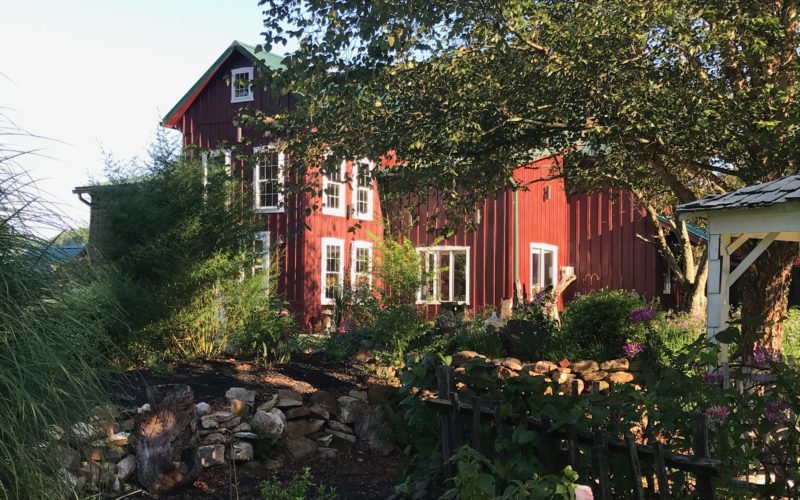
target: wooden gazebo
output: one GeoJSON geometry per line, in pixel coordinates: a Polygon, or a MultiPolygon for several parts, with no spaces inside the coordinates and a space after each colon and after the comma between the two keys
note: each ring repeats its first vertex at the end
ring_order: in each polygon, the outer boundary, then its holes
{"type": "MultiPolygon", "coordinates": [[[[726,194],[711,196],[678,206],[678,211],[683,218],[702,216],[707,219],[708,237],[707,330],[709,339],[714,340],[718,332],[728,327],[729,289],[774,241],[800,242],[800,175],[793,175],[773,181],[746,187],[726,194]],[[761,241],[731,270],[731,254],[752,238],[761,241]]],[[[727,362],[728,356],[727,346],[723,345],[720,362],[727,362]]]]}

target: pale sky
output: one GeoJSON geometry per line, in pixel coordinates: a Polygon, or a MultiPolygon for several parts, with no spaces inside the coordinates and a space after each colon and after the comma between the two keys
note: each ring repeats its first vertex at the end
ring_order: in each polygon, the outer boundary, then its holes
{"type": "Polygon", "coordinates": [[[142,155],[154,137],[159,121],[234,39],[248,43],[261,43],[262,15],[257,0],[0,0],[0,108],[22,128],[45,139],[29,139],[16,145],[40,149],[40,155],[23,157],[19,162],[37,179],[44,198],[57,204],[75,225],[88,225],[88,209],[70,192],[74,187],[87,184],[91,178],[102,179],[104,151],[112,153],[117,160],[142,155]]]}

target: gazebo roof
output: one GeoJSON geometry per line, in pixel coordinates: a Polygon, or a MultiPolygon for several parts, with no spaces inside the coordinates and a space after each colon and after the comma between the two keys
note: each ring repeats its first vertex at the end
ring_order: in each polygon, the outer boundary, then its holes
{"type": "Polygon", "coordinates": [[[771,206],[793,201],[800,201],[800,174],[789,176],[776,180],[743,188],[726,194],[709,196],[677,207],[678,212],[706,212],[714,210],[747,208],[764,207],[771,206]]]}

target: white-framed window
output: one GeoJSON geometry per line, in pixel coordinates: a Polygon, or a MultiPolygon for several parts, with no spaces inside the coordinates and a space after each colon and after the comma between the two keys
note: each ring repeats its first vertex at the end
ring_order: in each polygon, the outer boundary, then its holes
{"type": "Polygon", "coordinates": [[[353,241],[351,245],[351,286],[353,290],[362,289],[369,289],[372,284],[372,243],[365,241],[353,241]]]}
{"type": "Polygon", "coordinates": [[[283,193],[282,188],[284,180],[284,164],[285,160],[284,153],[269,147],[257,147],[253,149],[257,159],[253,171],[254,194],[255,198],[254,205],[257,212],[268,213],[283,212],[283,193]]]}
{"type": "Polygon", "coordinates": [[[201,152],[202,178],[202,183],[204,187],[208,185],[209,165],[215,161],[221,160],[225,168],[226,175],[230,176],[232,172],[232,160],[231,151],[227,149],[215,149],[201,152]]]}
{"type": "Polygon", "coordinates": [[[271,244],[269,231],[256,232],[254,253],[253,272],[254,275],[264,275],[265,285],[269,285],[270,265],[270,244],[271,244]]]}
{"type": "Polygon", "coordinates": [[[532,295],[558,283],[558,250],[557,246],[541,243],[530,243],[530,290],[532,295]]]}
{"type": "Polygon", "coordinates": [[[665,271],[663,274],[663,280],[662,295],[671,295],[672,291],[672,270],[667,263],[665,271]]]}
{"type": "Polygon", "coordinates": [[[362,220],[373,220],[373,180],[372,175],[373,163],[366,159],[358,160],[353,163],[353,174],[352,185],[353,199],[352,201],[354,218],[362,220]]]}
{"type": "Polygon", "coordinates": [[[345,248],[344,240],[336,238],[321,238],[321,301],[322,305],[333,304],[333,299],[337,290],[342,291],[344,284],[344,270],[345,248]]]}
{"type": "Polygon", "coordinates": [[[418,303],[432,303],[453,302],[465,304],[469,304],[470,290],[470,248],[455,246],[417,247],[421,259],[421,268],[426,275],[426,279],[418,293],[418,303]]]}
{"type": "Polygon", "coordinates": [[[322,213],[327,215],[344,216],[345,212],[346,161],[343,160],[337,168],[332,169],[332,171],[324,172],[322,182],[323,196],[322,213]]]}
{"type": "Polygon", "coordinates": [[[235,103],[253,101],[254,99],[253,91],[254,69],[253,67],[244,67],[233,69],[231,73],[231,103],[235,103]]]}

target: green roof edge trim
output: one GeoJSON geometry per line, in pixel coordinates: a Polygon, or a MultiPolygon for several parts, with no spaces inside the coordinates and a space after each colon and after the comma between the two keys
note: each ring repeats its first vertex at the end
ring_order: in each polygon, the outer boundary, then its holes
{"type": "Polygon", "coordinates": [[[222,64],[234,51],[238,51],[262,69],[271,69],[276,70],[284,68],[281,56],[265,51],[256,52],[255,47],[235,40],[214,62],[203,74],[193,86],[189,90],[167,113],[161,121],[162,126],[171,120],[174,116],[181,108],[208,80],[219,68],[222,64]]]}

